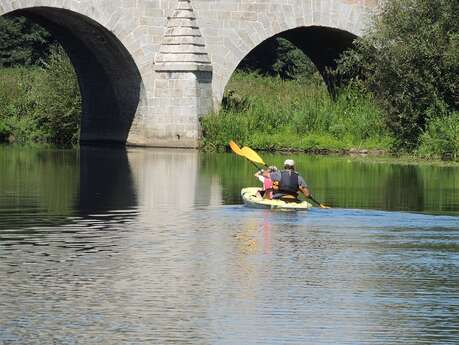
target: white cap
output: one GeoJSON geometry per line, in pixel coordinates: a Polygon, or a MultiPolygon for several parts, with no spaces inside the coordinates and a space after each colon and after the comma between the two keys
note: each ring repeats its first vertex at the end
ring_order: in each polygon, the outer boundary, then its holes
{"type": "Polygon", "coordinates": [[[286,161],[285,159],[284,166],[294,166],[295,164],[294,160],[290,159],[287,159],[286,161]]]}

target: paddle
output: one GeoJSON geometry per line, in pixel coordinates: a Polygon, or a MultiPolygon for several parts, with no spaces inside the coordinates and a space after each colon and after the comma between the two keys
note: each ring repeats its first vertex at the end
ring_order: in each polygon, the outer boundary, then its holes
{"type": "MultiPolygon", "coordinates": [[[[247,157],[245,152],[232,140],[229,143],[231,149],[234,153],[247,159],[255,166],[258,171],[259,169],[259,168],[254,161],[247,157]]],[[[261,158],[260,159],[261,161],[261,158]]]]}
{"type": "Polygon", "coordinates": [[[320,208],[325,209],[330,209],[330,207],[325,205],[324,205],[316,200],[310,195],[308,198],[314,202],[319,205],[320,208]]]}
{"type": "MultiPolygon", "coordinates": [[[[235,142],[231,140],[229,144],[232,150],[237,154],[244,157],[253,163],[257,168],[259,167],[255,164],[257,163],[266,166],[264,167],[268,167],[268,166],[258,154],[252,149],[248,147],[243,147],[241,150],[240,148],[235,142]]],[[[318,205],[319,205],[320,208],[325,209],[329,209],[330,207],[324,205],[316,200],[310,195],[308,198],[318,205]]]]}
{"type": "Polygon", "coordinates": [[[245,157],[251,161],[265,166],[265,167],[269,167],[268,166],[263,160],[255,151],[248,147],[243,147],[241,150],[241,151],[244,156],[245,157]]]}
{"type": "Polygon", "coordinates": [[[238,145],[237,145],[232,139],[229,143],[231,150],[236,154],[244,157],[244,155],[242,151],[238,145]]]}

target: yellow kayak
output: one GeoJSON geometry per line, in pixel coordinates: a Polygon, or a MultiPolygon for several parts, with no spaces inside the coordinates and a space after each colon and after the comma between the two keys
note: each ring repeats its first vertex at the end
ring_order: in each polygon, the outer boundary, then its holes
{"type": "Polygon", "coordinates": [[[284,201],[280,200],[270,200],[261,198],[257,196],[257,192],[261,190],[261,188],[253,187],[249,187],[241,190],[241,195],[245,205],[249,207],[256,208],[278,209],[283,210],[307,210],[313,206],[309,202],[303,201],[299,203],[291,202],[288,203],[284,201]]]}

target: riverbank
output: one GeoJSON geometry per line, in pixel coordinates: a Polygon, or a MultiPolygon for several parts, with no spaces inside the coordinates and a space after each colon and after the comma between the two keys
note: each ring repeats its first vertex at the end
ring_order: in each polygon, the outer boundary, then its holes
{"type": "Polygon", "coordinates": [[[314,153],[340,153],[355,152],[360,150],[389,152],[393,139],[384,123],[382,114],[371,94],[364,91],[360,85],[352,84],[341,91],[333,101],[321,78],[317,75],[308,80],[283,80],[279,78],[262,76],[252,73],[236,72],[228,85],[221,111],[202,119],[203,135],[202,147],[208,150],[224,150],[231,139],[258,149],[270,151],[292,151],[314,153]]]}
{"type": "Polygon", "coordinates": [[[379,156],[383,155],[408,156],[414,159],[439,160],[458,160],[459,133],[454,122],[449,126],[439,121],[432,122],[423,135],[418,150],[408,152],[393,148],[397,139],[387,126],[384,113],[373,96],[360,83],[352,83],[340,90],[335,100],[331,97],[320,76],[316,75],[312,78],[304,80],[284,80],[274,77],[261,76],[254,73],[236,72],[228,84],[221,110],[202,119],[203,136],[202,149],[210,151],[226,151],[229,140],[234,140],[241,144],[260,150],[278,152],[302,152],[312,154],[340,154],[347,155],[358,154],[379,156]],[[452,133],[444,133],[447,129],[452,133]]]}
{"type": "MultiPolygon", "coordinates": [[[[229,139],[258,150],[273,152],[293,152],[326,155],[368,155],[373,156],[402,155],[417,159],[458,161],[459,136],[458,121],[447,125],[437,120],[426,133],[418,152],[393,152],[394,137],[385,125],[384,116],[373,97],[361,85],[354,83],[342,90],[333,101],[320,76],[316,75],[311,78],[285,81],[274,77],[265,77],[252,73],[236,72],[228,85],[221,112],[202,118],[203,137],[201,148],[206,151],[227,151],[229,139]],[[445,134],[444,129],[452,132],[445,134]]],[[[63,146],[70,146],[78,144],[81,101],[75,74],[67,57],[55,52],[44,67],[0,68],[0,142],[9,142],[28,145],[43,144],[63,146]]]]}

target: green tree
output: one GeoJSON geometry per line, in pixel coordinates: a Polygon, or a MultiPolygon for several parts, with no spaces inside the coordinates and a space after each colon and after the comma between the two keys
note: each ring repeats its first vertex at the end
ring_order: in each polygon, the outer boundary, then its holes
{"type": "Polygon", "coordinates": [[[296,79],[309,78],[317,72],[317,69],[310,59],[304,53],[288,40],[280,37],[276,37],[265,41],[247,55],[247,57],[239,64],[238,69],[248,72],[256,72],[263,75],[276,76],[289,80],[296,79]]]}
{"type": "Polygon", "coordinates": [[[80,119],[81,111],[81,99],[79,87],[76,74],[68,56],[61,46],[54,46],[45,67],[47,72],[44,80],[43,91],[40,95],[40,116],[47,133],[47,141],[53,143],[62,145],[77,144],[79,140],[80,119]]]}
{"type": "Polygon", "coordinates": [[[51,47],[55,42],[52,36],[42,27],[23,17],[0,17],[0,67],[8,67],[20,65],[36,65],[47,59],[49,55],[51,47]]]}
{"type": "Polygon", "coordinates": [[[363,80],[368,88],[374,92],[385,110],[387,123],[397,138],[397,148],[412,150],[418,147],[422,135],[432,119],[449,116],[459,108],[459,91],[458,87],[459,63],[459,0],[390,0],[382,3],[380,11],[374,19],[374,24],[367,34],[356,41],[354,50],[348,51],[341,59],[338,71],[349,78],[358,78],[363,80]]]}

